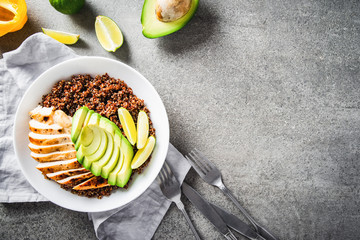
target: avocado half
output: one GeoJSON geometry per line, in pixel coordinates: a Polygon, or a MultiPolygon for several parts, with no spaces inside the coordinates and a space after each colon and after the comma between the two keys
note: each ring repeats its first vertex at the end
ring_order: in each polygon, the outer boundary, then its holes
{"type": "Polygon", "coordinates": [[[156,38],[168,35],[175,32],[179,30],[187,24],[191,19],[196,11],[198,6],[199,0],[191,0],[191,6],[188,12],[184,16],[177,20],[172,22],[163,22],[157,19],[155,11],[156,0],[145,0],[143,6],[141,18],[141,22],[143,27],[143,31],[142,32],[145,37],[150,38],[156,38]]]}

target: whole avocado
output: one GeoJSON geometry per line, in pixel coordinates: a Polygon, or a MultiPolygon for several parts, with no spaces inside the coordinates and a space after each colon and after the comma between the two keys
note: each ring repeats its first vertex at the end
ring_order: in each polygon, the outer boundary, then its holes
{"type": "Polygon", "coordinates": [[[50,4],[58,11],[64,14],[74,14],[76,13],[84,6],[85,0],[49,0],[50,4]]]}

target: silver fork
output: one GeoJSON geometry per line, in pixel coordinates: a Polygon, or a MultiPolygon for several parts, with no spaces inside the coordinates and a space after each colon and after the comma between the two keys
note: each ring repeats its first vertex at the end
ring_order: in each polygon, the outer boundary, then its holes
{"type": "Polygon", "coordinates": [[[203,180],[208,183],[221,189],[225,195],[227,195],[240,210],[242,213],[249,221],[254,227],[257,232],[263,237],[268,240],[278,240],[270,232],[258,224],[250,215],[241,205],[236,199],[229,189],[223,184],[221,173],[217,167],[211,162],[199,151],[195,147],[195,149],[185,156],[188,161],[191,165],[196,171],[203,180]]]}
{"type": "Polygon", "coordinates": [[[174,202],[181,211],[183,214],[194,235],[196,240],[201,240],[185,209],[183,204],[180,199],[181,197],[181,191],[179,182],[176,179],[167,163],[165,162],[163,167],[160,172],[158,178],[160,181],[160,186],[161,190],[165,197],[174,202]]]}

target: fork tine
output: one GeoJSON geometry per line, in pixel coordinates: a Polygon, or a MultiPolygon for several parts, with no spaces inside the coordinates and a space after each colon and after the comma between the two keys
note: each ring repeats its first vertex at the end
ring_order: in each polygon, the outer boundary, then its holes
{"type": "Polygon", "coordinates": [[[211,168],[198,153],[194,151],[192,151],[192,153],[194,157],[195,160],[197,161],[198,165],[201,165],[205,173],[211,170],[211,168]]]}
{"type": "Polygon", "coordinates": [[[205,156],[200,153],[200,151],[199,151],[195,148],[192,152],[193,156],[194,154],[194,159],[197,161],[198,165],[201,165],[205,174],[213,169],[210,164],[209,166],[208,161],[205,156]]]}
{"type": "Polygon", "coordinates": [[[193,152],[195,151],[191,151],[189,154],[190,157],[192,158],[193,162],[197,164],[205,175],[207,171],[206,166],[204,166],[204,165],[201,161],[200,162],[198,158],[200,158],[193,152]]]}
{"type": "Polygon", "coordinates": [[[189,154],[185,156],[185,157],[193,168],[195,169],[198,174],[202,177],[204,177],[205,174],[202,168],[197,164],[193,158],[193,157],[190,152],[189,154]]]}
{"type": "Polygon", "coordinates": [[[195,153],[202,162],[202,163],[206,165],[209,169],[209,171],[214,168],[215,168],[215,166],[212,162],[208,160],[206,156],[203,155],[200,151],[195,148],[194,147],[194,152],[197,152],[195,153]]]}
{"type": "Polygon", "coordinates": [[[170,175],[171,171],[169,166],[166,161],[164,164],[163,170],[164,168],[164,170],[168,177],[170,175]]]}
{"type": "Polygon", "coordinates": [[[160,183],[161,184],[163,184],[165,182],[164,173],[163,169],[161,169],[161,170],[158,177],[159,177],[160,183]]]}
{"type": "Polygon", "coordinates": [[[164,168],[165,179],[165,183],[166,185],[170,185],[171,184],[173,180],[173,176],[169,166],[165,161],[164,167],[163,170],[164,168]]]}
{"type": "Polygon", "coordinates": [[[165,184],[167,183],[169,178],[169,174],[167,170],[168,165],[167,164],[166,162],[165,162],[162,169],[161,170],[163,183],[165,184]]]}

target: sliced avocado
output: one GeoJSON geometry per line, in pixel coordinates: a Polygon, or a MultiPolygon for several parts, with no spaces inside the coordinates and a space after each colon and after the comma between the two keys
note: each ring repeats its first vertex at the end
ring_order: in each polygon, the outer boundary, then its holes
{"type": "Polygon", "coordinates": [[[98,127],[92,126],[94,128],[98,128],[100,132],[101,137],[101,141],[99,146],[97,150],[94,153],[90,154],[83,149],[84,156],[84,160],[82,164],[86,169],[90,170],[90,168],[93,162],[98,161],[105,153],[108,145],[108,141],[109,141],[108,137],[104,130],[98,127]]]}
{"type": "Polygon", "coordinates": [[[94,137],[92,143],[87,146],[81,144],[80,148],[83,148],[83,153],[86,155],[91,155],[95,153],[99,148],[102,142],[106,135],[105,134],[102,129],[95,126],[90,125],[83,127],[85,128],[84,131],[88,131],[87,129],[91,130],[93,131],[93,135],[94,137]]]}
{"type": "Polygon", "coordinates": [[[100,128],[105,129],[112,134],[113,134],[113,129],[106,129],[107,125],[108,125],[106,120],[108,119],[104,117],[102,117],[100,118],[99,127],[102,127],[100,128]]]}
{"type": "Polygon", "coordinates": [[[77,161],[81,164],[82,164],[84,159],[84,155],[82,151],[83,151],[81,145],[80,146],[78,150],[77,149],[76,155],[77,161]]]}
{"type": "Polygon", "coordinates": [[[86,146],[90,145],[94,138],[94,133],[92,129],[91,128],[87,128],[83,127],[79,136],[76,142],[77,143],[79,147],[81,145],[86,146]]]}
{"type": "Polygon", "coordinates": [[[80,133],[80,134],[77,140],[76,141],[75,145],[74,143],[75,150],[79,150],[80,145],[80,141],[79,140],[82,134],[82,129],[80,133]]]}
{"type": "Polygon", "coordinates": [[[114,144],[114,150],[112,155],[110,159],[106,164],[106,165],[102,167],[101,172],[101,177],[108,179],[110,173],[116,166],[119,160],[120,156],[120,149],[118,145],[116,144],[114,144]]]}
{"type": "Polygon", "coordinates": [[[106,130],[114,136],[115,132],[116,131],[120,131],[120,130],[116,124],[110,120],[104,117],[101,117],[99,125],[100,127],[106,130]]]}
{"type": "Polygon", "coordinates": [[[101,115],[97,113],[94,112],[90,117],[89,121],[87,125],[96,125],[98,126],[100,121],[101,115]]]}
{"type": "Polygon", "coordinates": [[[121,170],[117,173],[116,180],[116,185],[120,187],[124,187],[127,183],[129,180],[132,173],[131,162],[133,158],[134,154],[132,145],[129,142],[125,137],[122,137],[121,150],[124,156],[124,161],[122,165],[121,170]]]}
{"type": "MultiPolygon", "coordinates": [[[[88,124],[88,123],[90,119],[91,115],[95,112],[93,110],[89,110],[84,121],[83,126],[89,125],[88,124]]],[[[79,150],[78,149],[80,145],[80,140],[79,140],[83,130],[83,128],[82,128],[79,135],[78,139],[76,141],[75,146],[75,150],[79,150]]]]}
{"type": "Polygon", "coordinates": [[[98,149],[100,145],[101,141],[101,134],[99,128],[93,127],[89,125],[87,126],[85,126],[83,131],[93,131],[93,135],[94,137],[91,143],[87,146],[83,145],[80,143],[80,146],[76,154],[77,159],[82,165],[84,158],[85,155],[90,155],[96,152],[98,149]]]}
{"type": "Polygon", "coordinates": [[[83,126],[89,125],[88,124],[88,123],[92,114],[94,113],[94,110],[89,110],[84,121],[83,126]]]}
{"type": "Polygon", "coordinates": [[[124,155],[121,151],[120,154],[119,159],[117,163],[117,164],[113,170],[113,172],[112,170],[108,177],[108,183],[111,185],[116,185],[117,174],[118,174],[122,167],[124,162],[124,155]]]}
{"type": "Polygon", "coordinates": [[[108,128],[110,128],[110,126],[112,126],[111,127],[114,131],[113,137],[115,134],[115,132],[117,132],[121,133],[121,131],[119,127],[113,122],[110,120],[106,121],[108,122],[108,125],[110,125],[108,128]]]}
{"type": "Polygon", "coordinates": [[[110,174],[112,176],[109,184],[116,185],[116,175],[120,170],[121,169],[124,157],[122,153],[121,155],[121,150],[122,138],[125,138],[120,131],[115,131],[114,137],[114,154],[118,154],[117,158],[112,157],[104,167],[102,168],[101,175],[104,178],[110,178],[110,174]],[[117,150],[118,153],[115,152],[117,150]]]}
{"type": "Polygon", "coordinates": [[[122,134],[120,131],[119,129],[119,131],[115,131],[114,137],[114,141],[120,148],[121,144],[123,135],[122,134]]]}
{"type": "Polygon", "coordinates": [[[187,24],[191,19],[196,11],[198,6],[199,0],[191,0],[191,6],[188,12],[184,16],[179,19],[175,21],[169,22],[163,22],[157,19],[155,9],[156,4],[156,0],[145,0],[143,6],[141,18],[141,22],[143,27],[143,31],[142,32],[145,37],[150,38],[156,38],[168,35],[179,30],[187,24]]]}
{"type": "Polygon", "coordinates": [[[100,176],[101,174],[102,167],[109,161],[112,156],[114,149],[114,141],[113,137],[110,133],[105,130],[104,132],[105,132],[107,136],[108,142],[107,148],[104,155],[97,161],[92,163],[90,171],[96,176],[100,176]]]}
{"type": "Polygon", "coordinates": [[[87,107],[83,106],[84,107],[79,108],[75,113],[72,120],[71,137],[72,142],[75,143],[79,135],[86,117],[89,110],[87,107]]]}

